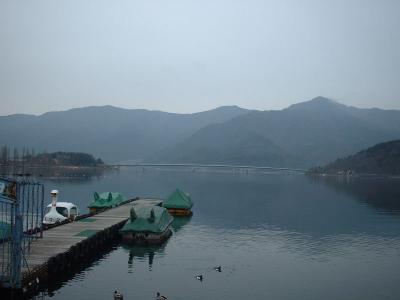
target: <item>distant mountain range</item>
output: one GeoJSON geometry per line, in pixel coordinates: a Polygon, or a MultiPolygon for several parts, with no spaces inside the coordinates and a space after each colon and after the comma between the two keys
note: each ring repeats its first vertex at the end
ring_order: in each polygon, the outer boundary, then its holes
{"type": "Polygon", "coordinates": [[[223,122],[248,112],[248,110],[233,106],[220,107],[213,110],[191,114],[178,114],[138,109],[124,109],[111,106],[103,106],[99,107],[89,107],[73,109],[67,111],[51,112],[39,116],[29,115],[13,115],[0,117],[0,144],[21,148],[26,146],[35,149],[37,153],[45,150],[49,152],[64,151],[85,152],[101,158],[107,162],[118,162],[128,160],[141,161],[164,148],[172,146],[193,134],[198,130],[212,123],[223,122]]]}
{"type": "Polygon", "coordinates": [[[346,106],[322,97],[318,97],[308,101],[293,105],[283,110],[271,111],[246,110],[235,106],[227,106],[204,112],[189,114],[177,114],[145,110],[123,109],[110,106],[98,107],[89,107],[60,112],[51,112],[40,116],[24,115],[15,115],[0,117],[0,144],[20,147],[27,146],[38,151],[69,151],[86,152],[102,158],[107,162],[134,161],[138,162],[189,163],[224,163],[281,166],[286,167],[308,167],[325,164],[338,158],[349,155],[375,144],[400,138],[400,110],[362,109],[346,106]]]}
{"type": "Polygon", "coordinates": [[[309,101],[293,105],[286,109],[275,111],[252,111],[219,124],[212,124],[198,131],[191,136],[158,156],[159,161],[180,162],[191,162],[206,163],[211,162],[232,163],[279,166],[308,167],[327,163],[339,157],[345,156],[380,142],[400,138],[400,111],[373,109],[360,109],[346,106],[322,97],[318,97],[309,101]]]}
{"type": "Polygon", "coordinates": [[[312,169],[310,173],[346,174],[346,172],[368,174],[387,174],[396,175],[400,174],[400,140],[396,140],[388,142],[381,143],[352,155],[345,158],[341,158],[325,166],[312,169]]]}

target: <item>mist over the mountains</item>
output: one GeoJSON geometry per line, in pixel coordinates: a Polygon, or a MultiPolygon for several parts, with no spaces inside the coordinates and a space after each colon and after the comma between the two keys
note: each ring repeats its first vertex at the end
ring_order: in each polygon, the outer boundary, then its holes
{"type": "Polygon", "coordinates": [[[87,152],[99,157],[112,164],[125,161],[136,162],[179,163],[202,163],[207,164],[222,163],[285,167],[308,167],[324,164],[343,156],[349,155],[378,143],[400,138],[400,110],[360,109],[343,105],[323,97],[318,97],[309,101],[296,104],[282,110],[268,111],[248,110],[234,106],[221,107],[208,111],[191,114],[178,114],[136,109],[123,109],[110,106],[77,108],[67,111],[45,113],[41,116],[23,115],[15,115],[0,117],[0,133],[2,144],[20,148],[27,147],[40,151],[72,151],[87,152]]]}
{"type": "Polygon", "coordinates": [[[225,121],[247,112],[247,110],[232,106],[222,107],[209,111],[191,114],[177,114],[139,109],[124,109],[111,106],[102,106],[100,107],[88,107],[56,112],[50,112],[39,116],[27,115],[15,115],[0,117],[0,135],[2,139],[2,144],[20,148],[24,147],[33,148],[37,152],[70,151],[87,152],[99,156],[108,163],[129,160],[142,161],[152,153],[173,145],[188,137],[198,130],[210,124],[225,121]]]}

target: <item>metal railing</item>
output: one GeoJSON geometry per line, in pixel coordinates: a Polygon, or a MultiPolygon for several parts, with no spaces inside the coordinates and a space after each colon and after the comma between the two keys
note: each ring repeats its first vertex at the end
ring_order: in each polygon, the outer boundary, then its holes
{"type": "Polygon", "coordinates": [[[31,180],[2,178],[0,176],[0,287],[17,288],[21,288],[21,270],[23,266],[29,267],[23,258],[29,253],[32,241],[42,237],[42,222],[44,210],[44,186],[31,180]]]}

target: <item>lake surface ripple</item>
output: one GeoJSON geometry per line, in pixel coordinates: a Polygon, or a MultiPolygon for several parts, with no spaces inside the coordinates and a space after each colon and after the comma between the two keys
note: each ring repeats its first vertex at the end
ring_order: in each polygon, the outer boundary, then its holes
{"type": "Polygon", "coordinates": [[[143,169],[127,168],[97,177],[69,180],[43,179],[47,190],[60,189],[60,200],[76,202],[84,213],[94,191],[119,191],[127,196],[158,197],[165,198],[176,186],[190,193],[195,204],[192,218],[176,219],[173,224],[174,234],[165,245],[148,247],[114,245],[100,258],[69,279],[50,289],[42,297],[46,299],[112,299],[112,292],[119,289],[124,295],[124,299],[155,299],[157,290],[171,299],[345,299],[400,299],[400,205],[400,179],[355,178],[350,180],[342,180],[331,178],[312,178],[301,175],[274,173],[209,172],[204,170],[143,169]],[[201,282],[194,278],[201,273],[205,279],[201,282]],[[222,272],[217,272],[212,268],[222,265],[222,272]]]}

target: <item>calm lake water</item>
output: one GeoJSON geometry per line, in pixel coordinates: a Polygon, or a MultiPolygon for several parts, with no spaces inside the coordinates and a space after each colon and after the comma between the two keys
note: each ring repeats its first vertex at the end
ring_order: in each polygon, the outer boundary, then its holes
{"type": "Polygon", "coordinates": [[[47,190],[56,188],[60,190],[60,200],[75,202],[85,212],[94,191],[119,191],[127,196],[156,197],[165,198],[176,186],[190,193],[195,204],[193,218],[177,220],[174,224],[174,235],[161,247],[130,247],[116,244],[98,260],[44,295],[44,299],[111,299],[115,288],[124,294],[124,299],[154,299],[157,291],[171,299],[227,299],[231,300],[256,299],[400,299],[400,179],[356,179],[349,181],[321,178],[317,179],[299,175],[277,173],[265,174],[180,170],[127,168],[107,173],[98,178],[74,179],[43,179],[47,190]],[[212,270],[217,265],[222,265],[222,273],[212,270]],[[201,273],[205,279],[201,282],[194,278],[201,273]]]}

